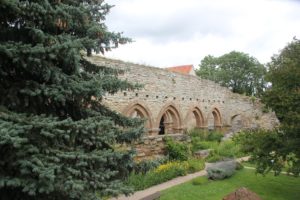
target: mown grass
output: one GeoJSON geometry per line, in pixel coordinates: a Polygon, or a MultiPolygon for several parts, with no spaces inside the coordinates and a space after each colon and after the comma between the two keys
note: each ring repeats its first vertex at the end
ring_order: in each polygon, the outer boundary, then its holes
{"type": "Polygon", "coordinates": [[[160,200],[217,200],[232,192],[238,188],[242,187],[246,187],[255,192],[264,200],[294,200],[299,199],[300,193],[300,178],[293,177],[284,175],[276,176],[276,178],[273,174],[269,174],[265,176],[260,175],[256,175],[254,170],[248,169],[239,170],[235,175],[228,179],[217,181],[209,181],[202,184],[198,185],[193,184],[193,181],[173,187],[162,192],[160,200]]]}

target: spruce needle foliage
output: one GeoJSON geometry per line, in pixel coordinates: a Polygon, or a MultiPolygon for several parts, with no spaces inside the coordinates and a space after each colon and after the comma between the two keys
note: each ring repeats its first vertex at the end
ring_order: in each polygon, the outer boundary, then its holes
{"type": "Polygon", "coordinates": [[[104,52],[131,41],[119,33],[109,32],[104,23],[105,17],[112,7],[101,0],[34,0],[30,1],[16,0],[0,0],[0,151],[0,199],[20,200],[33,199],[53,200],[60,199],[91,200],[110,195],[114,196],[121,193],[129,194],[131,189],[123,185],[123,181],[132,165],[133,150],[119,150],[115,148],[116,144],[127,143],[139,138],[143,131],[142,121],[135,119],[129,119],[105,107],[101,102],[103,95],[121,90],[133,90],[135,86],[117,78],[118,71],[107,68],[97,66],[84,60],[83,49],[90,55],[94,52],[104,52]]]}

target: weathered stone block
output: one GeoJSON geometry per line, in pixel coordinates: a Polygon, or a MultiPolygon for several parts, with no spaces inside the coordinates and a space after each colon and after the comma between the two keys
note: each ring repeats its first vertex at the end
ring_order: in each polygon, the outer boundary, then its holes
{"type": "Polygon", "coordinates": [[[212,149],[204,149],[206,150],[201,150],[194,152],[194,155],[198,158],[204,158],[208,157],[212,149]]]}

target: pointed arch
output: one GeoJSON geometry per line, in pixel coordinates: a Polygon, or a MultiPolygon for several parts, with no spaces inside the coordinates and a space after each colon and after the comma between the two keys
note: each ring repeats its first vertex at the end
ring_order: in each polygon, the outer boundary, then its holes
{"type": "Polygon", "coordinates": [[[153,128],[153,120],[151,112],[147,106],[143,103],[138,101],[134,101],[136,102],[133,102],[127,106],[126,107],[123,112],[124,115],[128,117],[137,118],[142,118],[146,119],[145,126],[145,127],[150,134],[153,128]]]}
{"type": "Polygon", "coordinates": [[[222,120],[221,115],[219,109],[215,108],[213,108],[212,112],[214,119],[214,127],[221,127],[222,125],[222,120]]]}
{"type": "Polygon", "coordinates": [[[213,107],[211,111],[208,114],[207,119],[208,129],[218,129],[222,127],[222,117],[220,112],[218,108],[214,107],[213,107]]]}
{"type": "Polygon", "coordinates": [[[191,106],[185,118],[185,124],[188,129],[193,128],[202,128],[206,127],[206,121],[203,114],[201,110],[198,106],[191,106]]]}
{"type": "Polygon", "coordinates": [[[161,110],[156,119],[156,127],[159,128],[159,134],[174,133],[181,133],[183,129],[182,126],[182,118],[180,113],[178,109],[173,103],[168,103],[170,104],[166,104],[161,110]]]}

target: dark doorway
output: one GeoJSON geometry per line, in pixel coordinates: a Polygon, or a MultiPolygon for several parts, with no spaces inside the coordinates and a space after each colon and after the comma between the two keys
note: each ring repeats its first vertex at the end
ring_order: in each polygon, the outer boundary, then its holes
{"type": "Polygon", "coordinates": [[[160,131],[159,129],[159,135],[164,135],[165,134],[165,130],[164,117],[162,117],[160,121],[159,127],[160,131]]]}

